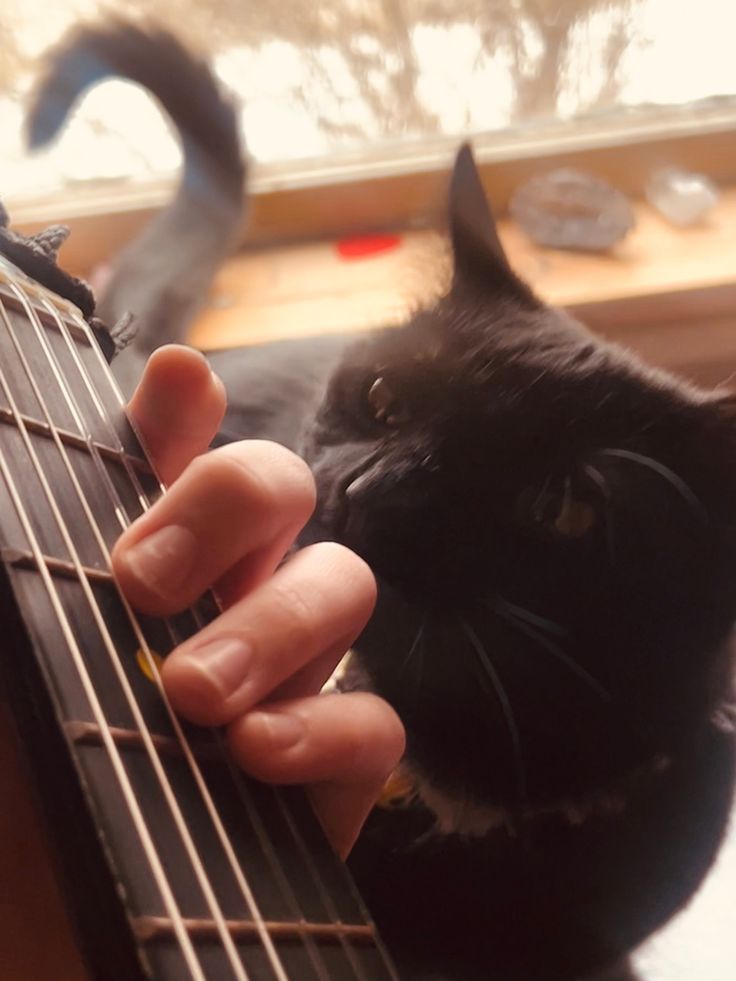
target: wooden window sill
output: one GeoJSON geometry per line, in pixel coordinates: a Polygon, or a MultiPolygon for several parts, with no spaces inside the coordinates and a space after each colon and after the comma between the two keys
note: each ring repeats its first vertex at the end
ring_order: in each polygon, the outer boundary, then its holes
{"type": "MultiPolygon", "coordinates": [[[[636,204],[637,228],[615,249],[605,256],[536,249],[512,223],[502,220],[499,230],[515,269],[548,301],[567,307],[597,332],[636,349],[651,361],[712,385],[726,380],[736,369],[736,189],[728,189],[707,224],[683,231],[669,226],[648,204],[636,204]]],[[[394,248],[356,259],[342,259],[336,241],[236,254],[220,271],[210,298],[191,335],[192,343],[210,349],[332,332],[358,331],[401,322],[412,308],[441,288],[446,273],[446,257],[441,237],[427,231],[403,233],[394,248]]]]}

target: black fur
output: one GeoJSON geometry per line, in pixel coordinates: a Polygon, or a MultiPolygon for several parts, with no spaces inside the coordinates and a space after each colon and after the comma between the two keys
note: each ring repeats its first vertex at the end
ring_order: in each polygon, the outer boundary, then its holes
{"type": "Polygon", "coordinates": [[[279,436],[308,459],[319,483],[319,509],[303,541],[335,537],[366,557],[380,580],[377,613],[355,646],[359,683],[377,690],[397,708],[408,730],[407,764],[432,804],[438,791],[462,825],[464,805],[484,807],[494,827],[485,834],[436,833],[436,819],[420,798],[405,809],[375,811],[349,863],[407,978],[575,979],[616,960],[669,918],[693,893],[715,855],[732,798],[733,740],[727,723],[732,697],[732,627],[736,610],[736,432],[730,399],[696,390],[598,340],[564,313],[544,306],[512,272],[498,242],[469,151],[462,150],[451,183],[450,225],[456,271],[449,294],[403,326],[352,341],[288,342],[259,351],[254,365],[247,351],[220,352],[212,361],[227,380],[233,405],[228,425],[244,435],[259,435],[264,404],[288,427],[279,436]],[[263,366],[270,359],[274,370],[271,396],[263,366]],[[254,405],[248,393],[256,373],[260,382],[254,405]]]}
{"type": "MultiPolygon", "coordinates": [[[[395,705],[408,729],[407,763],[428,802],[456,802],[455,818],[462,827],[464,806],[485,808],[492,827],[485,835],[436,833],[434,817],[420,799],[404,810],[374,811],[350,864],[407,977],[554,979],[581,976],[625,954],[686,901],[709,866],[717,848],[732,796],[732,735],[713,721],[730,710],[732,663],[731,631],[736,611],[736,432],[730,402],[645,368],[622,350],[599,341],[565,314],[546,306],[512,273],[498,243],[469,152],[462,150],[451,185],[450,223],[456,272],[448,295],[400,328],[345,342],[290,343],[259,352],[279,365],[272,407],[288,392],[292,426],[286,440],[310,462],[319,484],[319,510],[303,539],[336,538],[366,557],[380,580],[379,607],[355,648],[361,680],[395,705]],[[309,394],[295,407],[288,373],[309,379],[309,394]],[[343,358],[319,367],[326,344],[343,358]]],[[[215,365],[227,375],[238,432],[250,436],[248,354],[220,353],[215,365]]],[[[263,404],[263,371],[257,398],[263,404]]]]}

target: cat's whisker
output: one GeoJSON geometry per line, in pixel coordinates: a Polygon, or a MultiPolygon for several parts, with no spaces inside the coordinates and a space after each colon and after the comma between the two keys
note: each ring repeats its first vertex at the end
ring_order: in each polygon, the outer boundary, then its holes
{"type": "Polygon", "coordinates": [[[423,696],[423,684],[426,659],[426,651],[425,634],[422,629],[422,641],[418,648],[419,654],[414,684],[416,693],[415,702],[418,705],[423,696]]]}
{"type": "Polygon", "coordinates": [[[615,542],[611,508],[612,496],[610,488],[605,478],[595,466],[586,463],[582,469],[598,491],[604,502],[604,523],[607,553],[611,566],[615,566],[615,542]]]}
{"type": "Polygon", "coordinates": [[[459,616],[458,620],[463,631],[470,642],[486,677],[490,683],[500,706],[511,741],[513,750],[515,771],[520,813],[524,812],[527,801],[527,784],[526,769],[524,764],[522,744],[518,727],[508,694],[489,655],[473,627],[464,617],[459,616]]]}
{"type": "Polygon", "coordinates": [[[426,629],[428,614],[425,612],[408,652],[401,664],[398,671],[397,677],[402,678],[410,664],[417,654],[414,676],[411,680],[411,687],[414,692],[414,710],[416,711],[420,704],[423,692],[423,684],[426,655],[426,629]]]}
{"type": "Polygon", "coordinates": [[[548,474],[531,506],[531,512],[537,521],[540,521],[542,517],[542,508],[544,499],[552,479],[552,475],[548,474]]]}
{"type": "Polygon", "coordinates": [[[568,637],[569,631],[559,623],[550,620],[525,608],[511,602],[502,596],[496,595],[493,599],[484,602],[493,610],[498,612],[505,611],[510,615],[527,622],[558,637],[568,637]]]}
{"type": "Polygon", "coordinates": [[[505,610],[501,607],[495,607],[495,612],[508,624],[534,641],[565,666],[580,680],[590,688],[602,699],[607,702],[613,701],[610,692],[599,681],[558,645],[540,632],[532,623],[518,618],[509,610],[505,610]]]}
{"type": "Polygon", "coordinates": [[[665,480],[705,523],[709,520],[707,511],[699,499],[685,481],[677,474],[665,465],[651,457],[628,450],[616,448],[608,448],[600,451],[600,455],[617,458],[645,467],[665,480]]]}
{"type": "Polygon", "coordinates": [[[399,676],[403,675],[419,646],[423,642],[426,623],[426,614],[425,616],[420,624],[414,639],[404,660],[403,661],[399,670],[399,676]]]}

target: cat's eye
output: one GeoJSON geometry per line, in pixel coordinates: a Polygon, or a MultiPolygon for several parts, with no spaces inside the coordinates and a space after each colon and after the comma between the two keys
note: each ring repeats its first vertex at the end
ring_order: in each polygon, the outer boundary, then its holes
{"type": "Polygon", "coordinates": [[[564,503],[563,507],[554,520],[553,527],[558,534],[566,538],[579,538],[588,533],[594,526],[596,519],[596,512],[590,504],[584,501],[571,500],[564,503]]]}
{"type": "Polygon", "coordinates": [[[403,421],[405,417],[392,388],[385,378],[379,376],[373,382],[368,392],[368,402],[375,420],[383,423],[391,427],[395,427],[403,421]]]}
{"type": "Polygon", "coordinates": [[[580,539],[593,529],[597,520],[597,511],[588,501],[575,498],[569,477],[557,491],[552,491],[547,484],[542,490],[535,493],[528,491],[520,498],[520,516],[526,524],[530,523],[556,538],[573,539],[580,539]]]}

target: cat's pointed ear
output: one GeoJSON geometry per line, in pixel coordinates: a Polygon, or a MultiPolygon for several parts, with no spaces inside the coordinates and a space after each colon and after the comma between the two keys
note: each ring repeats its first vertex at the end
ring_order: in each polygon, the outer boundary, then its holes
{"type": "Polygon", "coordinates": [[[449,198],[449,221],[454,263],[453,287],[462,287],[470,282],[493,289],[512,288],[515,293],[526,288],[513,272],[503,249],[492,212],[483,187],[470,144],[462,145],[456,156],[450,183],[449,198]]]}

